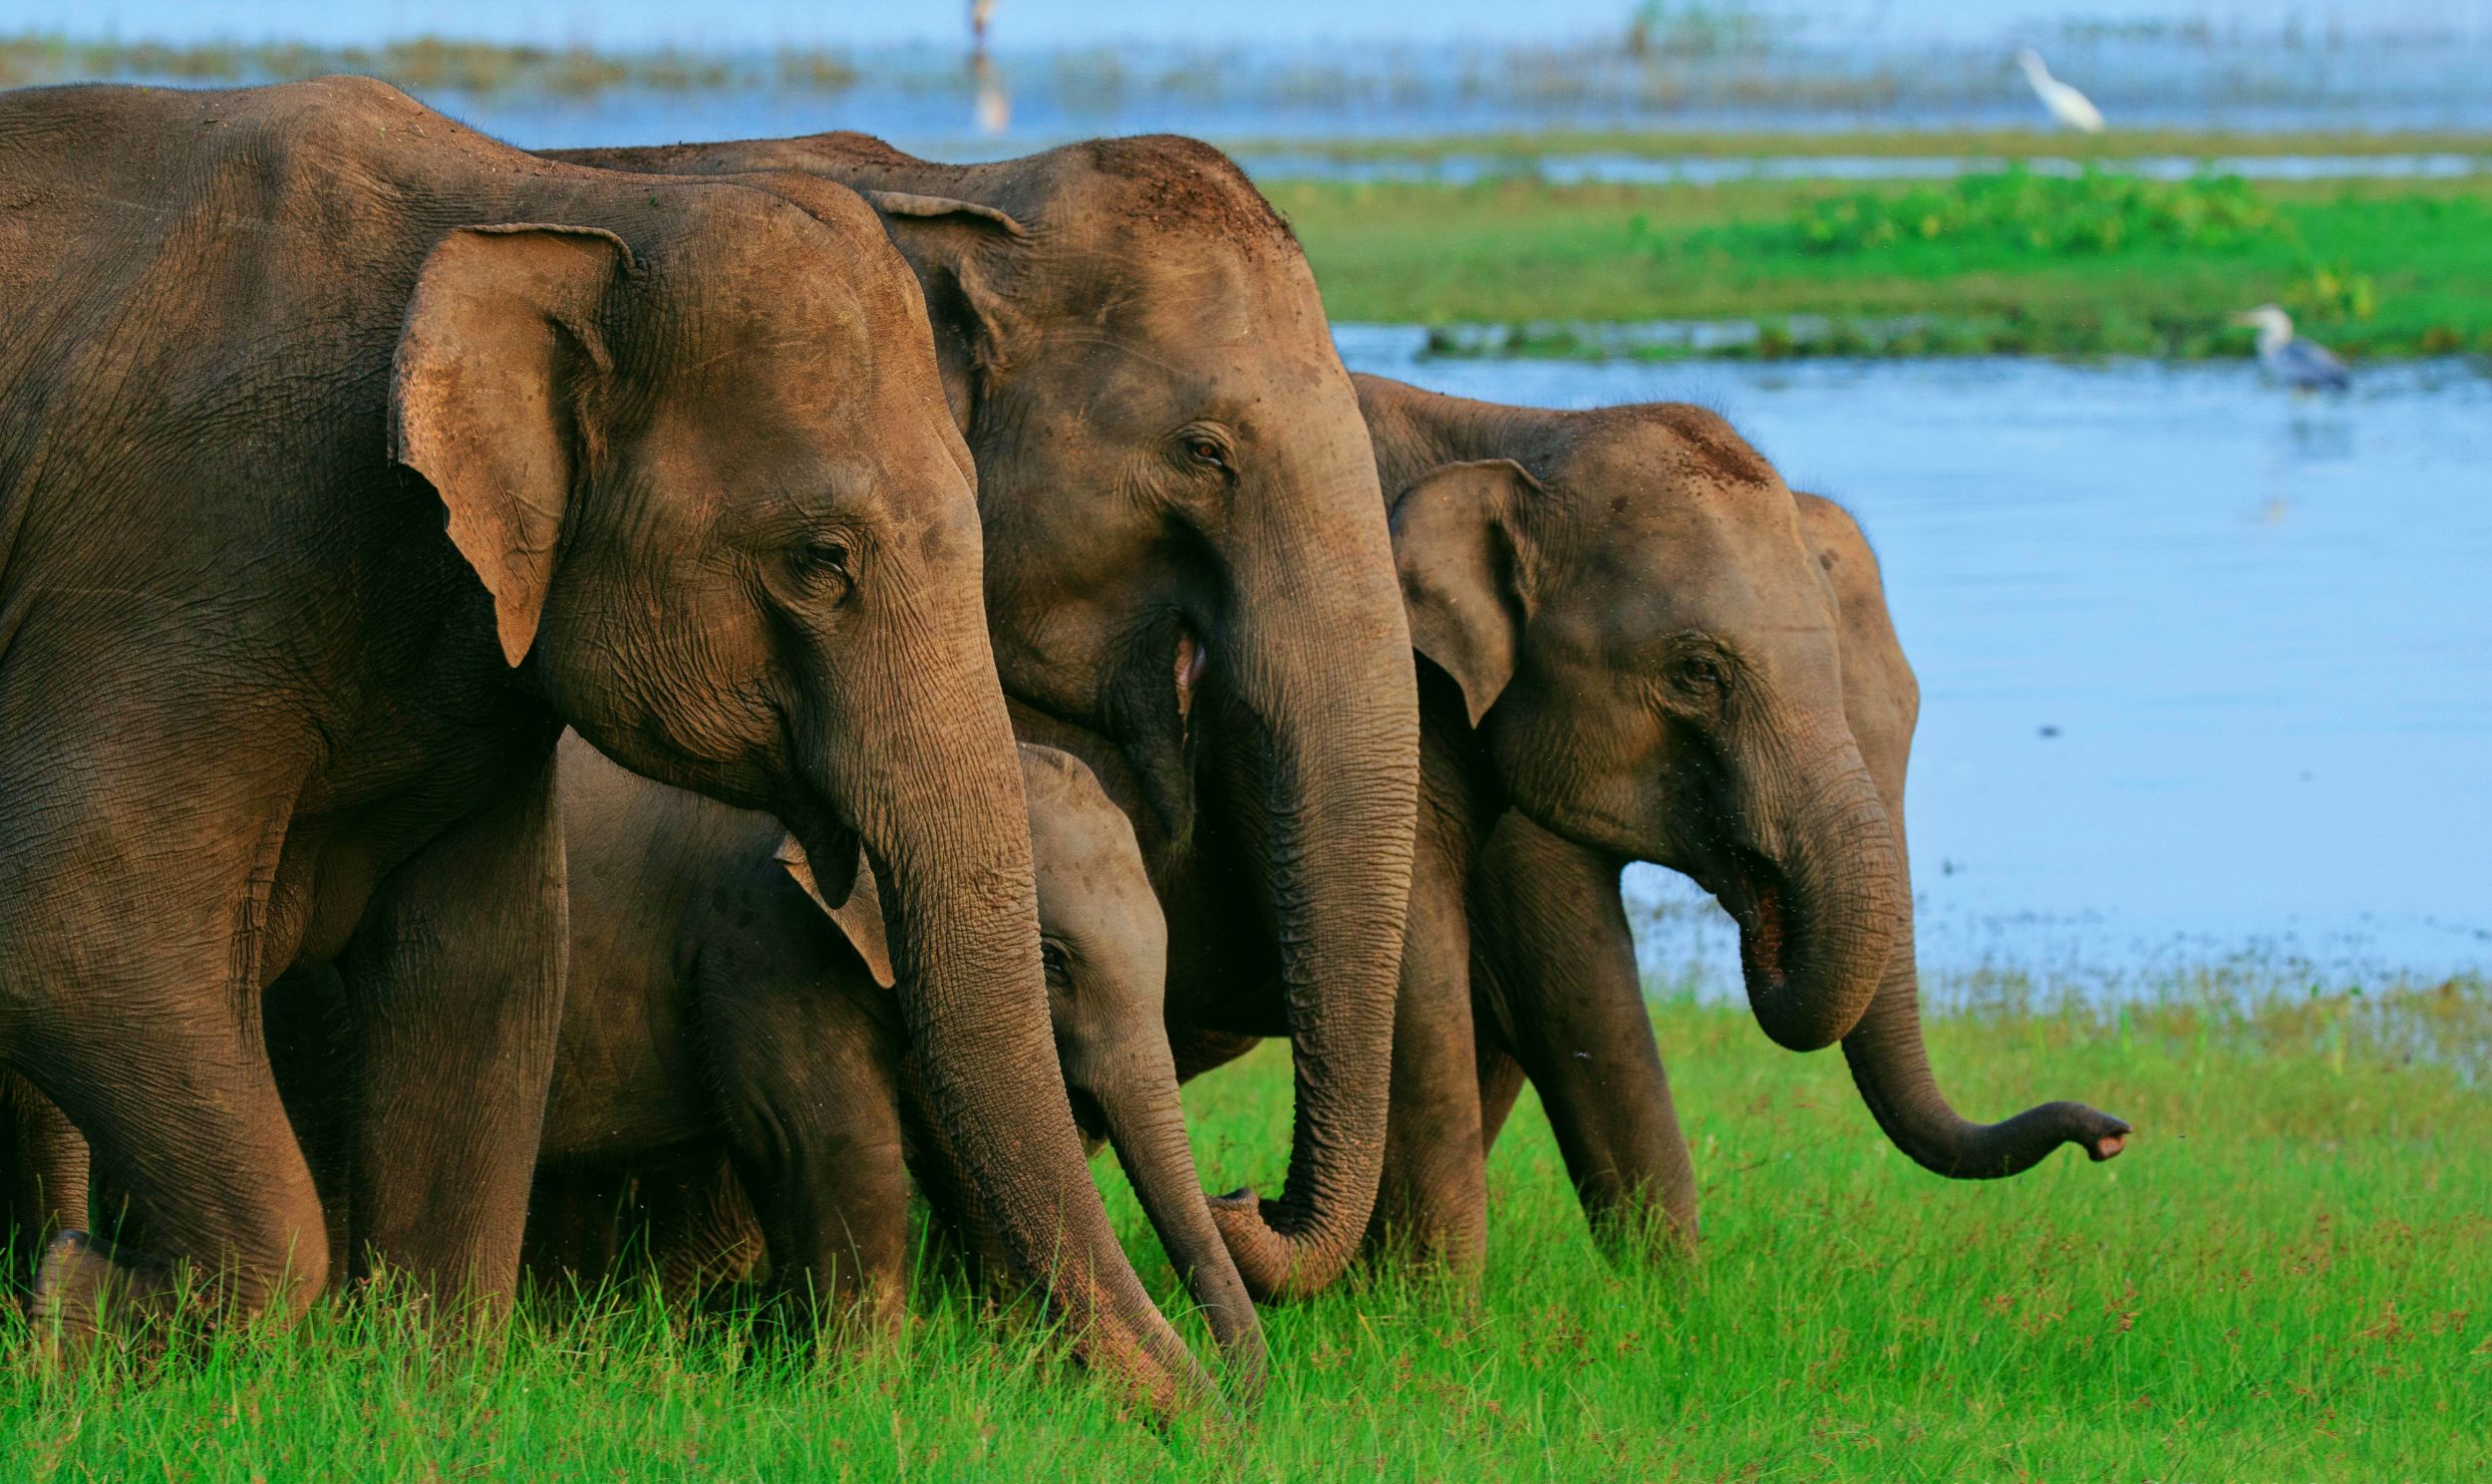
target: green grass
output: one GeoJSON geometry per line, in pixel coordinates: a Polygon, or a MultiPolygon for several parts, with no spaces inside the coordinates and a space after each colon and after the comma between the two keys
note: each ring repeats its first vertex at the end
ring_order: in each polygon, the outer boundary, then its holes
{"type": "Polygon", "coordinates": [[[1572,155],[1613,155],[1642,158],[1754,158],[1803,156],[2020,158],[2058,157],[2105,161],[2151,157],[2437,154],[2492,155],[2492,135],[2446,131],[2285,131],[2253,133],[2189,129],[2119,129],[2095,137],[2039,128],[1993,130],[1858,130],[1813,132],[1609,129],[1466,134],[1418,137],[1373,136],[1338,139],[1238,138],[1219,142],[1233,154],[1313,156],[1342,161],[1385,160],[1430,162],[1456,157],[1529,161],[1572,155]]]}
{"type": "MultiPolygon", "coordinates": [[[[2228,313],[2270,299],[2294,309],[2309,333],[2356,357],[2492,352],[2492,283],[2484,248],[2492,239],[2492,180],[2361,180],[2223,187],[2254,206],[2255,227],[2219,235],[2140,232],[2107,251],[2075,239],[2043,252],[2004,234],[1910,233],[1829,252],[1811,228],[1847,206],[1874,216],[1983,189],[1982,183],[1738,182],[1714,186],[1552,185],[1527,177],[1463,185],[1276,181],[1265,187],[1304,242],[1332,314],[1340,320],[1429,323],[1624,322],[1675,319],[1776,321],[1825,315],[1836,329],[1818,348],[1854,352],[2247,355],[2252,337],[2225,324],[2228,313]],[[1877,327],[1909,319],[1901,334],[1877,327]]],[[[2042,194],[2041,226],[2067,207],[2042,194]]]]}
{"type": "MultiPolygon", "coordinates": [[[[51,1375],[0,1335],[0,1454],[10,1478],[1253,1479],[2464,1480],[2492,1473],[2492,1331],[2483,1261],[2492,1239],[2492,994],[2485,983],[2319,1000],[2210,978],[2115,1016],[1997,995],[1934,1024],[1934,1057],[1963,1106],[1993,1116],[2036,1097],[2076,1093],[2129,1116],[2141,1130],[2128,1155],[2096,1168],[2065,1152],[2014,1182],[1950,1183],[1922,1174],[1883,1145],[1833,1057],[1777,1053],[1737,1011],[1665,1001],[1655,1011],[1704,1186],[1706,1249],[1694,1267],[1613,1272],[1594,1256],[1544,1124],[1527,1100],[1493,1160],[1492,1261],[1476,1296],[1391,1272],[1269,1319],[1274,1366],[1269,1398],[1249,1428],[1154,1434],[1023,1332],[980,1319],[954,1290],[924,1285],[907,1346],[861,1360],[752,1360],[732,1320],[684,1329],[630,1295],[594,1313],[524,1317],[496,1364],[427,1349],[393,1309],[368,1303],[324,1312],[291,1336],[223,1339],[157,1362],[51,1375]]],[[[1207,1176],[1273,1182],[1285,1146],[1286,1060],[1270,1048],[1191,1092],[1207,1176]]],[[[1164,1302],[1173,1287],[1127,1192],[1102,1161],[1113,1216],[1164,1302]]]]}

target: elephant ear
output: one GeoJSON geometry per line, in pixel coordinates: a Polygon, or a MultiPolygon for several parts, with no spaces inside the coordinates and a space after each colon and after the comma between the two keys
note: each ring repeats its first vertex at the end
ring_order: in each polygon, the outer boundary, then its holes
{"type": "Polygon", "coordinates": [[[541,618],[569,496],[581,469],[580,408],[588,383],[609,366],[598,324],[600,304],[634,265],[623,239],[603,229],[538,224],[462,227],[440,240],[423,265],[396,350],[392,398],[393,455],[432,483],[447,507],[449,536],[491,594],[501,652],[513,668],[526,657],[541,618]]]}
{"type": "Polygon", "coordinates": [[[1434,467],[1399,496],[1392,517],[1393,541],[1413,647],[1459,685],[1473,726],[1486,714],[1513,676],[1529,611],[1514,533],[1521,504],[1542,489],[1537,480],[1515,460],[1501,458],[1450,463],[1434,467]]]}
{"type": "Polygon", "coordinates": [[[966,432],[974,416],[982,384],[1008,363],[1019,326],[999,279],[1004,269],[1001,255],[1030,236],[1023,224],[1002,209],[962,199],[897,191],[865,190],[860,193],[883,219],[883,226],[921,280],[947,400],[957,425],[966,432]]]}
{"type": "Polygon", "coordinates": [[[790,833],[781,840],[775,857],[849,941],[880,988],[891,989],[895,982],[876,879],[860,848],[854,854],[844,883],[818,879],[801,844],[790,833]],[[838,892],[837,905],[832,905],[830,892],[838,892]]]}

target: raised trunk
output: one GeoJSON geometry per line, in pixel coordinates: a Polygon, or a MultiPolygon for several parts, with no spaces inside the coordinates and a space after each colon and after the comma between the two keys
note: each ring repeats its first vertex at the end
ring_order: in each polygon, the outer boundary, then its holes
{"type": "Polygon", "coordinates": [[[1253,605],[1264,624],[1235,656],[1214,650],[1212,666],[1228,665],[1231,691],[1260,725],[1252,764],[1231,775],[1251,796],[1237,803],[1258,834],[1271,895],[1295,1083],[1292,1153],[1284,1190],[1276,1200],[1242,1190],[1212,1202],[1213,1214],[1250,1291],[1260,1300],[1289,1300],[1321,1292],[1344,1271],[1364,1236],[1382,1175],[1402,935],[1409,890],[1417,779],[1416,701],[1406,628],[1380,517],[1374,537],[1373,582],[1351,583],[1360,542],[1303,531],[1280,547],[1275,594],[1253,605]],[[1308,571],[1333,571],[1338,580],[1318,586],[1302,581],[1308,571]]]}
{"type": "Polygon", "coordinates": [[[1173,1065],[1159,1037],[1143,1039],[1157,1044],[1155,1054],[1135,1052],[1123,1074],[1109,1079],[1098,1095],[1108,1138],[1165,1251],[1203,1313],[1226,1363],[1231,1399],[1248,1407],[1261,1397],[1265,1379],[1267,1346],[1244,1283],[1209,1214],[1189,1145],[1173,1065]]]}
{"type": "Polygon", "coordinates": [[[928,1101],[1012,1262],[1040,1291],[1089,1363],[1129,1381],[1150,1407],[1163,1413],[1211,1393],[1208,1378],[1151,1303],[1114,1238],[1082,1151],[1053,1042],[1041,960],[1026,812],[1018,763],[1010,745],[974,746],[968,739],[1008,737],[999,694],[988,729],[958,717],[946,736],[919,736],[895,751],[903,764],[855,791],[857,829],[877,874],[902,1012],[928,1101]]]}

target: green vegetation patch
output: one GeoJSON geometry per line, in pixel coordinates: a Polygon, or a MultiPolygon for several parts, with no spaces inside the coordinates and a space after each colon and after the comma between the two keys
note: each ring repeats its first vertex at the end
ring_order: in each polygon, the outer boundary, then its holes
{"type": "Polygon", "coordinates": [[[2492,137],[2479,132],[2359,130],[2241,132],[2182,129],[2117,129],[2098,136],[2039,129],[1712,132],[1662,129],[1611,129],[1461,134],[1420,137],[1371,136],[1339,139],[1237,138],[1219,142],[1235,154],[1314,157],[1339,161],[1404,161],[1424,163],[1453,158],[1512,159],[1520,168],[1545,158],[1598,155],[1661,159],[1687,157],[1716,159],[1814,157],[1934,158],[2064,158],[2110,162],[2152,157],[2459,155],[2492,157],[2492,137]]]}
{"type": "Polygon", "coordinates": [[[2036,172],[2020,162],[2002,171],[1961,175],[1945,183],[1890,192],[1862,191],[1801,203],[1791,225],[1803,249],[1830,254],[1869,254],[1914,240],[1993,248],[2041,256],[2114,253],[2137,243],[2216,252],[2291,229],[2271,204],[2238,175],[2203,174],[2177,182],[2104,172],[2091,164],[2073,177],[2036,172]]]}
{"type": "Polygon", "coordinates": [[[2092,170],[2070,177],[2014,169],[1937,184],[1555,185],[1525,177],[1449,185],[1281,181],[1265,187],[1304,242],[1333,315],[1339,320],[1513,327],[1509,349],[1617,354],[1613,337],[1565,329],[1649,321],[1744,321],[1757,327],[1749,338],[1696,337],[1695,347],[1661,344],[1627,354],[1910,354],[1994,352],[2190,357],[2249,354],[2253,337],[2227,323],[2230,313],[2267,300],[2285,304],[2312,336],[2359,358],[2492,352],[2492,277],[2482,266],[2492,234],[2492,179],[2250,183],[2216,175],[2168,183],[2092,170]]]}
{"type": "MultiPolygon", "coordinates": [[[[2492,989],[2479,980],[2324,999],[2234,973],[2172,982],[2127,1011],[2061,1004],[2015,982],[1970,987],[1932,1028],[1935,1069],[1967,1115],[1994,1118],[2043,1098],[2080,1095],[2138,1125],[2129,1153],[2098,1167],[2065,1150],[2014,1181],[1950,1182],[1923,1173],[1884,1144],[1837,1056],[1779,1052],[1738,1009],[1667,999],[1654,1012],[1702,1187],[1705,1247],[1696,1263],[1610,1268],[1593,1252],[1555,1144],[1528,1093],[1491,1160],[1490,1262],[1476,1293],[1398,1271],[1371,1274],[1325,1300],[1270,1312],[1271,1393],[1250,1425],[1154,1435],[1035,1336],[944,1282],[921,1282],[906,1342],[862,1359],[759,1348],[735,1311],[687,1323],[638,1292],[530,1304],[498,1356],[435,1349],[386,1296],[324,1310],[293,1336],[213,1339],[167,1360],[110,1358],[72,1375],[37,1366],[15,1321],[0,1321],[0,1457],[11,1480],[483,1479],[1923,1480],[2093,1479],[2461,1480],[2492,1476],[2492,1326],[2481,1262],[2492,1237],[2492,989]]],[[[1289,1138],[1289,1060],[1276,1045],[1188,1089],[1205,1177],[1276,1189],[1289,1138]]],[[[1182,1295],[1110,1159],[1100,1160],[1111,1214],[1153,1291],[1174,1310],[1182,1295]]]]}

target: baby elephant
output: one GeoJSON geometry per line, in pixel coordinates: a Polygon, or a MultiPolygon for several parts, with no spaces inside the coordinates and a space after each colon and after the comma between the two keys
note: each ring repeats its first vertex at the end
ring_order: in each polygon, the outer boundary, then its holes
{"type": "MultiPolygon", "coordinates": [[[[621,1187],[636,1183],[652,1223],[651,1244],[676,1284],[730,1274],[766,1254],[773,1295],[798,1312],[888,1330],[902,1319],[909,1182],[904,1149],[949,1215],[973,1225],[928,1102],[952,1089],[921,1087],[893,990],[875,879],[863,863],[841,902],[829,906],[779,821],[641,779],[567,735],[559,754],[571,887],[571,979],[527,1235],[529,1267],[596,1277],[611,1257],[621,1187]]],[[[1260,1382],[1264,1341],[1243,1284],[1211,1221],[1191,1156],[1162,1019],[1166,934],[1130,825],[1083,763],[1051,747],[1021,745],[1055,1039],[1077,1120],[1090,1138],[1112,1144],[1161,1242],[1189,1283],[1242,1389],[1260,1382]]]]}

